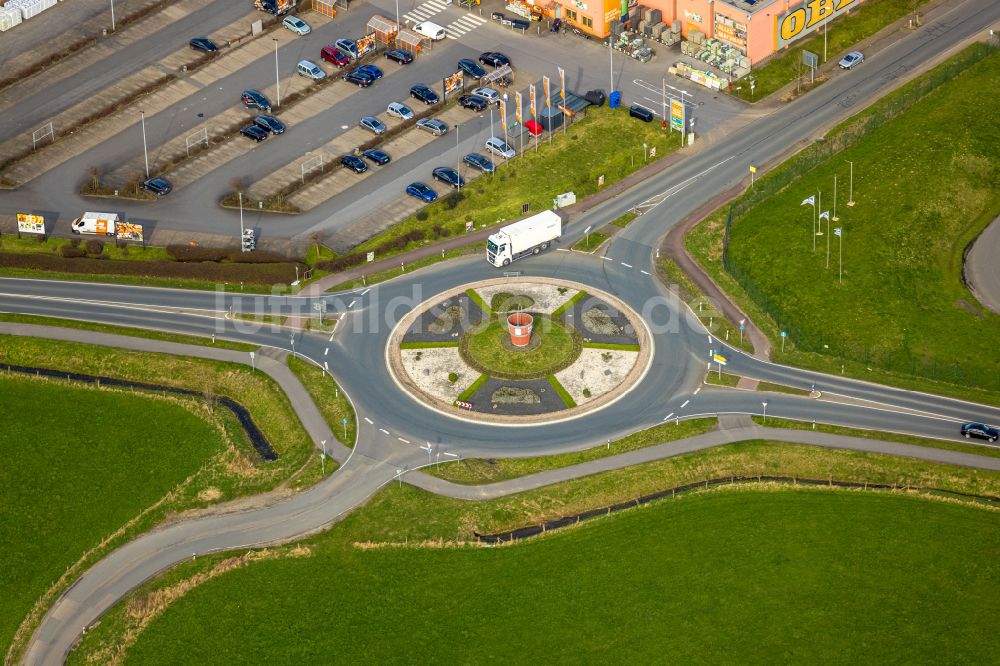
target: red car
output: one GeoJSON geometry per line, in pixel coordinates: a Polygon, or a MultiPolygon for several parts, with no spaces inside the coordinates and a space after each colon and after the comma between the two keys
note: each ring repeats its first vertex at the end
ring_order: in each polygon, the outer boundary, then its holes
{"type": "Polygon", "coordinates": [[[326,61],[331,63],[339,67],[345,67],[350,61],[349,57],[334,45],[327,45],[321,49],[321,58],[326,61]]]}

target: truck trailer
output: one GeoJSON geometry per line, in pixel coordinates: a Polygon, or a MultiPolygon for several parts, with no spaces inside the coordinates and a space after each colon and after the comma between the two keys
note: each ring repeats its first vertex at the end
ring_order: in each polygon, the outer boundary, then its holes
{"type": "Polygon", "coordinates": [[[71,225],[71,231],[75,234],[90,234],[111,236],[115,236],[117,223],[124,222],[117,213],[89,212],[85,212],[81,217],[74,219],[71,225]]]}
{"type": "Polygon", "coordinates": [[[545,211],[505,227],[488,237],[487,244],[487,260],[493,265],[498,267],[505,266],[518,259],[529,254],[538,254],[549,247],[552,241],[560,237],[562,220],[557,214],[551,211],[545,211]]]}

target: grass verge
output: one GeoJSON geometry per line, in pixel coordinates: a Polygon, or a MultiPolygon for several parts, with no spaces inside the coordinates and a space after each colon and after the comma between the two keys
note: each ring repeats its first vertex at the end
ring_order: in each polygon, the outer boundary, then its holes
{"type": "Polygon", "coordinates": [[[637,352],[640,351],[640,345],[636,344],[614,343],[592,342],[583,342],[581,347],[588,348],[627,351],[637,352]]]}
{"type": "Polygon", "coordinates": [[[722,373],[721,375],[716,371],[709,371],[706,376],[704,384],[715,385],[729,387],[736,387],[741,377],[727,373],[722,373]]]}
{"type": "Polygon", "coordinates": [[[570,309],[578,302],[587,296],[587,292],[580,290],[575,293],[572,297],[562,304],[552,312],[552,318],[556,318],[561,316],[570,309]]]}
{"type": "Polygon", "coordinates": [[[548,382],[563,401],[567,408],[572,408],[577,406],[575,401],[566,390],[554,375],[550,374],[546,378],[548,382]]]}
{"type": "MultiPolygon", "coordinates": [[[[349,448],[353,448],[357,437],[357,423],[355,411],[348,398],[332,378],[321,368],[293,356],[288,356],[288,366],[300,380],[321,412],[337,440],[349,448]]],[[[331,470],[335,469],[336,465],[327,465],[331,470]]]]}
{"type": "Polygon", "coordinates": [[[409,272],[453,258],[477,253],[483,248],[479,243],[472,245],[468,245],[448,250],[410,263],[399,268],[393,268],[380,271],[357,278],[343,281],[327,289],[327,291],[343,291],[355,289],[372,285],[389,280],[409,272]]]}
{"type": "Polygon", "coordinates": [[[490,378],[488,374],[482,374],[466,389],[455,399],[458,401],[468,401],[475,392],[479,390],[486,381],[490,378]]]}
{"type": "Polygon", "coordinates": [[[591,253],[597,250],[610,236],[601,232],[592,231],[583,238],[576,242],[571,248],[573,251],[577,251],[591,253]]]}
{"type": "Polygon", "coordinates": [[[786,386],[785,385],[762,381],[758,383],[757,390],[762,391],[784,393],[795,395],[807,396],[811,394],[809,390],[786,386]]]}
{"type": "Polygon", "coordinates": [[[399,346],[400,349],[423,349],[449,347],[458,347],[460,342],[454,341],[412,341],[410,342],[402,342],[399,346]]]}

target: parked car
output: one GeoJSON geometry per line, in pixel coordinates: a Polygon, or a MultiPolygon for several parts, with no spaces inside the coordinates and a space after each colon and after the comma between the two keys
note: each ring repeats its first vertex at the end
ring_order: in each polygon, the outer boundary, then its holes
{"type": "Polygon", "coordinates": [[[272,107],[268,98],[258,91],[249,88],[242,93],[242,101],[245,106],[249,108],[258,108],[266,112],[270,112],[272,107]]]}
{"type": "Polygon", "coordinates": [[[649,109],[638,104],[632,104],[629,109],[629,115],[634,118],[636,118],[645,122],[651,122],[654,117],[654,113],[649,109]]]}
{"type": "Polygon", "coordinates": [[[407,106],[399,102],[393,102],[388,105],[387,110],[388,114],[403,120],[408,120],[414,117],[414,112],[407,106]]]}
{"type": "Polygon", "coordinates": [[[374,78],[366,72],[355,69],[344,76],[342,80],[357,85],[358,87],[365,88],[374,83],[374,78]]]}
{"type": "Polygon", "coordinates": [[[286,28],[298,35],[303,36],[311,32],[310,26],[302,20],[294,16],[288,16],[283,19],[282,25],[286,28]]]}
{"type": "Polygon", "coordinates": [[[501,97],[498,91],[487,87],[480,87],[472,90],[471,94],[485,99],[492,104],[499,104],[501,97]]]}
{"type": "Polygon", "coordinates": [[[526,20],[520,19],[512,19],[510,22],[511,27],[515,29],[523,31],[527,31],[530,27],[530,22],[526,20]]]}
{"type": "Polygon", "coordinates": [[[477,112],[482,111],[489,106],[489,102],[484,98],[474,95],[463,95],[459,97],[458,102],[462,107],[470,109],[477,112]]]}
{"type": "Polygon", "coordinates": [[[364,116],[359,123],[360,126],[371,131],[377,135],[383,134],[386,130],[385,124],[377,118],[373,116],[364,116]]]}
{"type": "Polygon", "coordinates": [[[466,185],[465,181],[456,170],[450,167],[437,167],[433,169],[432,174],[435,179],[457,188],[466,185]]]}
{"type": "Polygon", "coordinates": [[[198,37],[190,40],[189,44],[192,49],[208,53],[218,52],[218,46],[211,40],[205,37],[198,37]]]}
{"type": "Polygon", "coordinates": [[[491,20],[503,22],[507,18],[505,14],[501,12],[495,11],[491,13],[491,20]]]}
{"type": "Polygon", "coordinates": [[[257,125],[249,125],[240,129],[240,134],[258,143],[265,140],[269,134],[257,125]]]}
{"type": "Polygon", "coordinates": [[[510,159],[515,157],[516,153],[513,148],[504,141],[504,140],[497,137],[492,137],[485,142],[485,148],[490,152],[506,159],[510,159]]]}
{"type": "Polygon", "coordinates": [[[490,159],[481,154],[473,152],[465,155],[463,161],[485,173],[493,173],[495,170],[495,165],[490,159]]]}
{"type": "Polygon", "coordinates": [[[559,32],[563,25],[563,20],[559,18],[555,18],[550,24],[550,32],[559,32]]]}
{"type": "Polygon", "coordinates": [[[440,97],[431,88],[423,84],[417,84],[411,87],[410,92],[411,97],[413,97],[429,105],[438,103],[440,97]]]}
{"type": "Polygon", "coordinates": [[[366,162],[360,158],[354,155],[343,155],[340,161],[343,166],[359,174],[368,171],[368,166],[366,162]]]}
{"type": "Polygon", "coordinates": [[[142,187],[145,190],[159,196],[163,196],[170,193],[172,190],[172,185],[168,180],[158,177],[154,177],[143,182],[142,187]]]}
{"type": "Polygon", "coordinates": [[[840,69],[852,69],[854,66],[863,62],[864,56],[862,52],[857,51],[853,51],[844,56],[839,62],[840,69]]]}
{"type": "Polygon", "coordinates": [[[358,67],[355,71],[360,71],[364,72],[368,74],[375,80],[379,79],[383,77],[383,71],[375,65],[366,64],[358,67]]]}
{"type": "Polygon", "coordinates": [[[315,80],[319,80],[325,78],[326,74],[317,64],[307,60],[301,60],[297,65],[297,73],[302,76],[315,80]]]}
{"type": "Polygon", "coordinates": [[[437,194],[432,188],[421,182],[414,182],[407,186],[406,191],[408,195],[413,196],[427,203],[431,203],[437,199],[437,194]]]}
{"type": "Polygon", "coordinates": [[[325,61],[329,62],[341,68],[345,67],[350,61],[350,57],[340,49],[333,45],[326,45],[321,50],[321,58],[325,61]]]}
{"type": "Polygon", "coordinates": [[[487,75],[486,72],[481,66],[471,59],[460,59],[457,63],[457,67],[463,72],[469,76],[477,80],[487,75]]]}
{"type": "Polygon", "coordinates": [[[962,425],[960,431],[962,436],[969,438],[973,437],[986,440],[990,442],[995,442],[1000,436],[1000,430],[985,424],[972,422],[962,425]]]}
{"type": "Polygon", "coordinates": [[[356,41],[351,39],[341,38],[342,39],[337,39],[334,45],[348,56],[352,60],[356,60],[358,57],[358,50],[356,41]]]}
{"type": "Polygon", "coordinates": [[[388,59],[396,62],[402,65],[408,64],[413,61],[413,56],[407,51],[400,49],[392,49],[384,51],[384,57],[388,59]]]}
{"type": "Polygon", "coordinates": [[[389,163],[392,160],[387,152],[378,148],[374,148],[363,151],[363,156],[379,166],[384,165],[389,163]]]}
{"type": "Polygon", "coordinates": [[[511,63],[510,59],[505,54],[498,52],[484,52],[479,57],[479,62],[485,65],[489,65],[495,68],[498,68],[505,65],[510,65],[511,63]]]}
{"type": "Polygon", "coordinates": [[[417,121],[416,126],[437,136],[442,136],[448,132],[448,126],[443,121],[432,118],[424,118],[417,121]]]}
{"type": "Polygon", "coordinates": [[[272,115],[262,115],[255,116],[254,124],[268,132],[275,134],[281,134],[285,132],[286,128],[285,124],[272,115]]]}

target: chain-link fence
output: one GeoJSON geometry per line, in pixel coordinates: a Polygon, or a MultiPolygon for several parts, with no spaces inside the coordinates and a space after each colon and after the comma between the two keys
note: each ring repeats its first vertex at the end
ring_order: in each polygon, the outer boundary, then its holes
{"type": "Polygon", "coordinates": [[[855,145],[872,132],[909,109],[928,94],[974,65],[1000,50],[998,43],[976,43],[934,71],[909,83],[889,95],[876,106],[839,126],[824,139],[802,151],[776,170],[755,183],[753,188],[733,202],[729,209],[723,237],[722,260],[724,269],[759,307],[771,317],[800,350],[836,356],[843,361],[856,361],[888,371],[920,376],[951,383],[969,383],[989,389],[1000,389],[1000,377],[983,372],[982,368],[973,364],[941,363],[917,356],[906,349],[881,349],[865,345],[848,343],[816,332],[803,330],[791,324],[782,299],[772,298],[755,283],[749,272],[738,265],[728,251],[730,232],[733,224],[754,208],[800,180],[815,168],[839,153],[855,145]]]}

